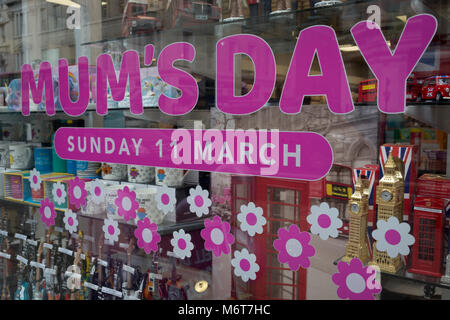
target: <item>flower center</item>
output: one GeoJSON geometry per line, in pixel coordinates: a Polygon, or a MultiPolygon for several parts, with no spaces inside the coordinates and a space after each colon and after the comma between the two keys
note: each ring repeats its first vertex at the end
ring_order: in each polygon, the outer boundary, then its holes
{"type": "Polygon", "coordinates": [[[399,232],[393,229],[389,229],[385,234],[385,238],[388,244],[393,245],[397,245],[401,240],[401,236],[399,232]]]}
{"type": "Polygon", "coordinates": [[[248,225],[252,226],[256,224],[257,222],[257,218],[255,214],[250,212],[246,216],[246,221],[248,225]]]}
{"type": "Polygon", "coordinates": [[[129,211],[131,209],[132,205],[131,201],[129,197],[124,197],[122,201],[122,206],[125,211],[129,211]]]}
{"type": "Polygon", "coordinates": [[[59,199],[62,195],[62,193],[61,189],[57,189],[56,194],[59,199]]]}
{"type": "Polygon", "coordinates": [[[300,256],[302,252],[302,246],[300,242],[296,239],[290,238],[286,243],[286,250],[287,252],[290,256],[295,258],[300,256]]]}
{"type": "Polygon", "coordinates": [[[68,221],[69,226],[72,226],[74,221],[73,222],[73,218],[71,216],[70,218],[69,216],[68,221]]]}
{"type": "Polygon", "coordinates": [[[94,193],[97,197],[100,196],[101,192],[101,188],[97,186],[96,188],[95,186],[94,193]]]}
{"type": "Polygon", "coordinates": [[[203,198],[201,197],[203,196],[198,195],[196,196],[194,201],[196,206],[199,207],[203,206],[204,202],[203,198]]]}
{"type": "Polygon", "coordinates": [[[224,235],[222,231],[218,228],[214,228],[211,232],[211,238],[212,242],[216,245],[219,245],[223,243],[224,239],[224,235]]]}
{"type": "Polygon", "coordinates": [[[161,197],[161,201],[164,205],[168,205],[170,200],[169,196],[167,194],[163,194],[161,197]]]}
{"type": "Polygon", "coordinates": [[[328,228],[331,224],[331,220],[329,216],[325,214],[323,214],[318,217],[318,223],[320,227],[325,229],[328,228]]]}
{"type": "Polygon", "coordinates": [[[151,243],[152,241],[153,236],[151,230],[150,230],[147,228],[145,228],[142,233],[142,239],[143,239],[145,243],[151,243]]]}
{"type": "Polygon", "coordinates": [[[360,274],[356,273],[352,273],[347,276],[346,281],[346,285],[351,292],[358,294],[364,291],[366,287],[366,282],[365,280],[360,274]]]}
{"type": "Polygon", "coordinates": [[[81,197],[82,191],[81,193],[81,188],[78,186],[76,186],[73,191],[74,196],[76,199],[80,199],[81,197]]]}
{"type": "Polygon", "coordinates": [[[185,249],[187,245],[186,246],[186,241],[183,239],[179,239],[178,242],[178,247],[182,250],[184,250],[185,249]]]}
{"type": "Polygon", "coordinates": [[[241,259],[240,262],[240,267],[244,272],[248,272],[246,271],[250,270],[250,264],[248,260],[246,259],[241,259]]]}
{"type": "Polygon", "coordinates": [[[51,218],[52,213],[50,208],[49,207],[45,207],[44,211],[44,215],[47,219],[51,218]]]}
{"type": "Polygon", "coordinates": [[[37,184],[38,180],[37,176],[33,176],[33,183],[36,184],[37,184]]]}
{"type": "Polygon", "coordinates": [[[115,231],[115,228],[111,225],[109,226],[108,227],[108,233],[111,235],[113,235],[115,231]]]}

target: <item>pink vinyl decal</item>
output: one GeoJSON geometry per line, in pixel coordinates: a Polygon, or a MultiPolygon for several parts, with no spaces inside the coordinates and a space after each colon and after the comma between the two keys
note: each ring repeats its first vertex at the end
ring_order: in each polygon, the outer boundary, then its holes
{"type": "Polygon", "coordinates": [[[328,173],[333,163],[333,151],[327,140],[321,135],[311,132],[278,132],[274,135],[265,133],[271,139],[263,140],[263,146],[257,130],[252,132],[232,130],[223,131],[215,130],[222,135],[222,143],[218,144],[218,148],[207,148],[208,141],[203,138],[209,130],[183,130],[189,133],[189,139],[178,143],[173,143],[176,130],[162,129],[143,129],[83,128],[59,128],[55,135],[55,150],[59,157],[65,159],[101,162],[107,158],[108,162],[135,165],[142,165],[158,167],[178,168],[188,170],[208,171],[252,175],[267,175],[267,169],[272,168],[270,176],[295,179],[312,180],[319,180],[328,173]],[[175,163],[174,159],[182,142],[184,149],[192,148],[191,157],[180,162],[175,163]],[[200,156],[202,161],[195,161],[195,155],[200,156]],[[207,162],[208,157],[213,160],[207,162]]]}
{"type": "Polygon", "coordinates": [[[122,191],[120,188],[117,192],[117,197],[114,202],[118,209],[117,214],[123,217],[125,221],[129,221],[131,219],[135,219],[137,211],[139,208],[139,204],[136,198],[136,193],[129,190],[128,186],[125,186],[122,191]]]}
{"type": "Polygon", "coordinates": [[[85,205],[86,204],[87,192],[85,189],[85,182],[78,177],[74,177],[76,178],[69,180],[69,186],[68,190],[69,196],[69,200],[70,204],[72,204],[78,209],[85,205]]]}
{"type": "Polygon", "coordinates": [[[71,116],[79,116],[83,114],[86,110],[89,102],[90,91],[89,84],[89,63],[87,57],[80,57],[78,60],[78,90],[79,88],[78,100],[74,102],[71,99],[69,94],[68,63],[66,59],[59,59],[58,63],[59,81],[59,94],[61,106],[65,113],[71,116]]]}
{"type": "Polygon", "coordinates": [[[40,65],[37,83],[37,87],[36,84],[34,74],[30,64],[24,64],[21,69],[21,82],[22,104],[22,114],[26,116],[30,115],[30,99],[29,95],[31,90],[32,99],[35,104],[40,104],[42,101],[42,95],[45,88],[45,99],[46,113],[49,115],[55,115],[55,109],[53,87],[53,82],[51,66],[49,62],[43,61],[40,65]]]}
{"type": "Polygon", "coordinates": [[[292,271],[296,271],[301,267],[305,269],[310,268],[310,257],[315,256],[315,248],[309,244],[311,237],[308,232],[301,232],[298,226],[292,223],[288,229],[284,228],[280,228],[278,231],[278,238],[273,243],[275,250],[278,251],[278,261],[283,264],[287,263],[289,267],[292,271]]]}
{"type": "Polygon", "coordinates": [[[157,233],[157,226],[155,223],[151,223],[150,219],[147,217],[142,220],[137,221],[137,227],[134,232],[134,234],[137,239],[137,247],[144,249],[145,253],[148,254],[152,251],[157,253],[158,249],[158,244],[161,240],[161,236],[157,233]]]}
{"type": "Polygon", "coordinates": [[[176,42],[165,47],[161,52],[158,59],[158,73],[162,80],[169,85],[179,89],[182,93],[181,97],[175,98],[170,98],[163,94],[160,96],[158,104],[161,111],[170,115],[183,115],[188,113],[194,108],[198,101],[199,91],[197,83],[194,77],[188,73],[174,67],[173,65],[175,61],[180,60],[193,61],[195,57],[195,49],[192,44],[184,42],[176,42]]]}
{"type": "Polygon", "coordinates": [[[41,206],[39,210],[41,217],[41,221],[48,227],[49,227],[55,224],[56,212],[54,208],[54,203],[48,198],[46,198],[40,202],[41,206]]]}
{"type": "Polygon", "coordinates": [[[269,45],[261,38],[254,35],[246,34],[239,34],[226,37],[217,42],[216,47],[216,100],[217,108],[225,113],[238,115],[241,114],[249,114],[257,111],[265,105],[271,96],[276,80],[276,68],[274,55],[269,45]],[[249,57],[253,63],[254,71],[254,81],[250,92],[242,96],[235,96],[235,64],[234,66],[235,55],[239,54],[243,54],[249,57]]]}
{"type": "Polygon", "coordinates": [[[231,251],[231,246],[235,241],[234,237],[230,232],[231,228],[229,222],[223,222],[218,216],[214,216],[213,219],[205,219],[204,224],[205,228],[201,230],[200,236],[205,240],[205,250],[212,251],[217,258],[223,254],[229,254],[231,251]]]}
{"type": "Polygon", "coordinates": [[[130,50],[124,52],[122,58],[118,81],[117,82],[116,73],[111,56],[108,54],[102,54],[97,57],[97,84],[96,82],[97,92],[96,96],[97,100],[97,113],[101,115],[107,114],[107,85],[109,84],[111,90],[111,94],[114,101],[120,101],[124,99],[127,85],[127,79],[129,82],[130,106],[130,112],[134,114],[142,114],[143,112],[142,94],[140,74],[140,64],[138,52],[130,50]]]}
{"type": "Polygon", "coordinates": [[[381,285],[377,283],[373,285],[372,274],[377,271],[373,268],[364,266],[358,258],[354,258],[348,263],[340,261],[337,266],[338,272],[332,275],[332,281],[338,286],[337,293],[338,297],[342,299],[359,300],[374,300],[374,294],[381,293],[381,285]]]}
{"type": "Polygon", "coordinates": [[[316,96],[325,95],[331,112],[339,114],[345,114],[353,111],[354,107],[348,82],[347,77],[335,32],[331,27],[325,26],[314,26],[305,29],[300,32],[288,71],[280,100],[280,108],[282,112],[289,114],[295,114],[301,111],[301,106],[305,96],[316,96]],[[317,53],[322,75],[309,75],[315,53],[317,53]]]}
{"type": "Polygon", "coordinates": [[[406,81],[409,75],[413,70],[433,38],[437,28],[437,19],[431,15],[425,14],[421,14],[410,18],[408,20],[394,52],[392,53],[379,27],[374,24],[372,28],[368,27],[374,22],[366,21],[360,22],[351,29],[351,33],[363,56],[378,81],[378,97],[377,101],[379,110],[385,113],[404,113],[406,102],[406,81]]]}

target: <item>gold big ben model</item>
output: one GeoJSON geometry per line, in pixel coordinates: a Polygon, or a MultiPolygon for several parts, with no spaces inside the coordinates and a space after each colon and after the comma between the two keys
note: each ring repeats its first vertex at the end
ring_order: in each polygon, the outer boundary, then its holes
{"type": "MultiPolygon", "coordinates": [[[[377,220],[381,219],[387,221],[390,217],[395,216],[401,223],[403,214],[404,188],[404,179],[403,164],[400,159],[394,159],[391,150],[384,168],[385,173],[383,177],[379,182],[377,189],[376,199],[378,208],[377,213],[377,220]]],[[[396,258],[390,258],[386,252],[381,252],[376,249],[376,242],[374,242],[373,249],[373,259],[368,265],[374,265],[379,267],[381,271],[392,273],[396,273],[403,267],[403,263],[399,254],[396,258]]]]}
{"type": "Polygon", "coordinates": [[[342,261],[348,262],[355,258],[359,258],[363,264],[367,264],[369,260],[368,250],[367,235],[368,204],[368,194],[367,189],[368,185],[368,181],[359,177],[355,185],[355,191],[352,195],[348,205],[349,213],[350,211],[349,234],[349,239],[346,246],[346,254],[342,259],[342,261]]]}

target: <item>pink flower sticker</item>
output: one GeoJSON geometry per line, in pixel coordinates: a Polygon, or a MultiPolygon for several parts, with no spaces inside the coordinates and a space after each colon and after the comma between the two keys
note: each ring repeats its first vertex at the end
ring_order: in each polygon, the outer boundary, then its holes
{"type": "Polygon", "coordinates": [[[78,177],[74,177],[76,178],[69,181],[69,188],[68,188],[70,203],[74,205],[77,209],[86,204],[87,191],[86,190],[84,181],[78,178],[78,177]]]}
{"type": "Polygon", "coordinates": [[[54,207],[54,203],[49,200],[49,198],[45,198],[45,199],[41,201],[41,206],[39,209],[39,211],[41,215],[41,219],[44,224],[48,227],[55,224],[56,211],[55,211],[54,207]]]}
{"type": "Polygon", "coordinates": [[[309,258],[315,255],[315,248],[309,244],[311,238],[308,232],[301,232],[297,225],[291,225],[289,229],[281,228],[278,231],[278,238],[273,243],[274,247],[278,252],[278,261],[281,263],[288,263],[290,269],[294,271],[298,270],[300,266],[306,269],[310,267],[310,260],[309,258]]]}
{"type": "Polygon", "coordinates": [[[120,188],[117,192],[117,197],[115,200],[115,204],[118,210],[117,213],[118,215],[123,217],[125,221],[129,221],[131,219],[136,219],[136,213],[139,208],[139,204],[136,198],[136,194],[134,191],[130,191],[128,186],[125,186],[122,191],[120,188]]]}
{"type": "Polygon", "coordinates": [[[149,218],[145,218],[145,219],[137,221],[137,227],[134,232],[134,234],[137,239],[137,247],[144,249],[147,255],[152,251],[157,252],[158,248],[158,243],[160,242],[161,238],[157,231],[157,225],[150,222],[149,218]]]}
{"type": "Polygon", "coordinates": [[[359,300],[374,300],[374,295],[381,292],[381,286],[378,282],[374,283],[372,279],[374,278],[376,270],[370,267],[365,267],[358,258],[354,258],[348,263],[341,261],[337,264],[338,273],[333,274],[332,281],[338,286],[337,293],[338,297],[342,299],[359,300]]]}
{"type": "Polygon", "coordinates": [[[212,251],[217,258],[223,253],[228,255],[231,251],[231,246],[234,242],[234,236],[230,232],[230,224],[227,222],[222,222],[218,216],[215,215],[213,219],[205,219],[204,224],[205,228],[201,232],[201,236],[205,241],[205,250],[212,251]]]}

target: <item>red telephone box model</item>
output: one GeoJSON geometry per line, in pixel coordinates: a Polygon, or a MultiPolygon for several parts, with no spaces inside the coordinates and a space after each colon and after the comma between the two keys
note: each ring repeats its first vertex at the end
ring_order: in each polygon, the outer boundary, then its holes
{"type": "Polygon", "coordinates": [[[443,247],[443,236],[445,216],[444,208],[445,200],[436,198],[426,197],[417,197],[414,206],[414,217],[413,234],[415,238],[415,242],[412,248],[412,260],[409,272],[427,275],[435,277],[441,277],[443,273],[442,271],[443,247]]]}

